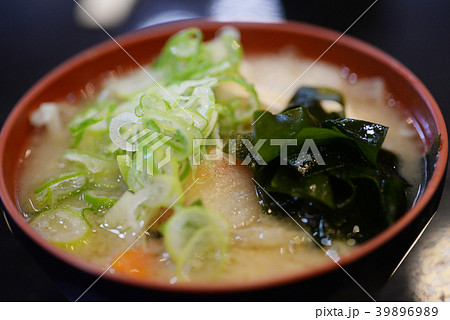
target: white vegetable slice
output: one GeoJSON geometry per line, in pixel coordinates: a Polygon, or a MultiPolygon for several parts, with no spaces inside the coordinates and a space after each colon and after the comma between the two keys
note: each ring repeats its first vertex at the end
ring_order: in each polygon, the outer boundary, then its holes
{"type": "Polygon", "coordinates": [[[247,226],[259,217],[263,215],[258,200],[254,185],[251,179],[253,175],[249,168],[242,165],[230,165],[226,159],[216,161],[202,161],[188,177],[185,182],[185,186],[194,185],[185,193],[185,204],[189,205],[200,199],[206,208],[219,212],[230,224],[233,229],[242,228],[247,226]],[[196,179],[198,179],[197,183],[193,184],[196,179]]]}
{"type": "Polygon", "coordinates": [[[89,230],[87,223],[83,220],[81,216],[73,211],[68,209],[63,208],[61,209],[56,209],[42,212],[31,222],[31,226],[44,238],[56,244],[62,244],[64,245],[73,244],[81,240],[85,237],[89,230]]]}

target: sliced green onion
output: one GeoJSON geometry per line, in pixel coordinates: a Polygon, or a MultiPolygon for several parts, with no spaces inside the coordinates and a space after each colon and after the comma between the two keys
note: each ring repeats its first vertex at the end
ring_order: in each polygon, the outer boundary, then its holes
{"type": "Polygon", "coordinates": [[[111,120],[109,130],[111,141],[119,147],[124,150],[131,151],[136,151],[136,146],[124,140],[120,132],[120,128],[128,124],[139,123],[140,119],[134,114],[129,112],[125,112],[117,116],[111,120]]]}
{"type": "Polygon", "coordinates": [[[86,172],[78,172],[70,174],[61,176],[55,179],[48,182],[34,190],[34,192],[37,196],[37,200],[41,203],[45,204],[51,207],[58,202],[63,199],[74,195],[79,193],[82,189],[86,187],[90,180],[87,177],[86,172]]]}
{"type": "Polygon", "coordinates": [[[63,175],[55,179],[48,182],[34,190],[35,194],[39,193],[49,188],[53,188],[60,187],[62,190],[66,187],[72,191],[76,190],[82,187],[86,184],[86,172],[77,172],[72,174],[63,175]]]}
{"type": "Polygon", "coordinates": [[[139,105],[135,108],[135,112],[138,117],[141,117],[145,112],[153,110],[166,111],[167,109],[167,105],[165,101],[158,95],[154,93],[149,93],[151,94],[145,94],[140,97],[140,101],[139,105]]]}
{"type": "Polygon", "coordinates": [[[60,208],[46,211],[41,213],[31,222],[31,226],[44,238],[56,244],[64,246],[73,246],[81,243],[85,238],[90,228],[80,215],[73,211],[65,208],[60,208]]]}
{"type": "MultiPolygon", "coordinates": [[[[182,202],[182,191],[181,184],[177,178],[165,175],[157,175],[155,176],[147,176],[146,181],[138,181],[142,184],[140,189],[136,190],[134,194],[130,192],[125,192],[122,196],[106,215],[106,220],[109,227],[125,229],[130,227],[134,230],[139,230],[157,216],[155,216],[161,207],[169,207],[173,205],[177,202],[182,202]]],[[[132,186],[136,182],[131,182],[132,186]]]]}
{"type": "Polygon", "coordinates": [[[176,208],[174,214],[163,226],[161,230],[164,236],[164,243],[172,259],[176,262],[178,272],[181,274],[192,266],[192,260],[197,259],[223,261],[229,244],[229,227],[227,222],[222,215],[199,206],[194,206],[185,208],[176,208]]]}
{"type": "Polygon", "coordinates": [[[253,85],[249,84],[245,79],[239,77],[231,76],[223,76],[218,78],[219,82],[233,82],[243,87],[249,94],[249,99],[246,106],[241,106],[235,109],[234,114],[234,118],[240,122],[249,121],[252,117],[254,111],[258,110],[260,105],[258,97],[253,85]]]}
{"type": "Polygon", "coordinates": [[[117,197],[111,196],[111,192],[99,190],[87,190],[84,196],[85,201],[91,206],[94,208],[109,208],[111,207],[117,202],[119,198],[117,197]]]}
{"type": "Polygon", "coordinates": [[[79,134],[87,128],[94,125],[110,116],[115,108],[117,103],[110,101],[105,101],[94,105],[85,109],[81,112],[75,115],[71,120],[68,125],[70,130],[73,134],[79,134]]]}
{"type": "Polygon", "coordinates": [[[68,150],[62,154],[62,158],[66,160],[82,163],[89,171],[95,174],[104,171],[111,171],[114,162],[109,160],[102,159],[102,158],[92,154],[79,152],[72,150],[68,150]]]}

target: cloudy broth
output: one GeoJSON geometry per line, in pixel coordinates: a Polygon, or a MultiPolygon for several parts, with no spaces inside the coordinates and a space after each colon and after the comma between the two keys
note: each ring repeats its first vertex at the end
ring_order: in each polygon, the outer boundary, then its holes
{"type": "MultiPolygon", "coordinates": [[[[213,281],[249,280],[275,276],[308,268],[330,259],[326,254],[337,257],[351,250],[355,246],[352,242],[336,241],[330,246],[318,247],[309,236],[297,224],[287,217],[275,217],[263,214],[253,189],[251,178],[245,168],[224,169],[219,163],[212,181],[191,190],[186,194],[186,201],[200,197],[205,207],[215,209],[231,221],[231,243],[227,261],[213,281]]],[[[401,112],[395,99],[385,90],[382,78],[363,79],[344,66],[336,66],[320,61],[300,77],[313,61],[299,57],[290,51],[277,54],[248,57],[244,59],[241,69],[243,76],[254,85],[263,107],[274,113],[281,112],[297,88],[304,85],[334,88],[344,94],[346,105],[346,116],[378,123],[390,127],[383,147],[399,156],[401,173],[411,185],[407,192],[410,206],[418,194],[423,177],[423,146],[411,119],[401,112]],[[287,92],[281,96],[288,87],[287,92]]],[[[61,152],[70,147],[71,139],[66,126],[69,119],[84,103],[76,106],[60,103],[62,129],[56,134],[50,130],[40,129],[36,131],[25,154],[17,191],[17,201],[26,219],[33,221],[33,191],[39,183],[62,172],[64,164],[60,160],[61,152]]],[[[106,211],[88,217],[92,229],[83,243],[65,248],[86,261],[107,269],[130,244],[130,240],[121,238],[104,226],[102,218],[106,211]]],[[[175,277],[175,267],[168,254],[161,238],[145,235],[134,245],[147,253],[150,272],[141,272],[140,277],[158,277],[174,283],[180,280],[175,277]]],[[[83,199],[81,194],[80,197],[67,202],[66,207],[78,208],[83,206],[83,199]]],[[[113,179],[125,191],[128,187],[118,173],[113,179]]],[[[108,272],[120,272],[122,267],[118,262],[108,272]]],[[[189,279],[202,281],[201,276],[189,279]]],[[[334,108],[331,103],[324,108],[334,108]]],[[[233,90],[225,87],[220,91],[233,90]]]]}

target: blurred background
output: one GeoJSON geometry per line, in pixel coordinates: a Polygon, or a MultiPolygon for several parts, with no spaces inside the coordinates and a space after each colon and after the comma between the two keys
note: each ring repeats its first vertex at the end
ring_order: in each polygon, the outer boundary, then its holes
{"type": "MultiPolygon", "coordinates": [[[[0,120],[2,124],[19,98],[40,78],[56,66],[82,50],[110,38],[80,8],[73,0],[0,1],[1,48],[0,53],[0,120]]],[[[285,1],[275,0],[163,0],[76,0],[113,36],[169,21],[206,17],[223,21],[245,21],[280,22],[286,19],[316,24],[344,32],[374,1],[361,0],[308,0],[285,1]]],[[[364,40],[387,52],[405,65],[423,81],[438,102],[448,125],[450,121],[450,58],[450,0],[379,0],[347,33],[364,40]]],[[[450,207],[449,186],[445,190],[439,210],[419,241],[387,284],[372,296],[381,301],[450,301],[450,207]]],[[[65,301],[65,297],[38,266],[10,232],[2,214],[0,221],[0,301],[65,301]]],[[[354,301],[362,298],[354,296],[354,301]]]]}

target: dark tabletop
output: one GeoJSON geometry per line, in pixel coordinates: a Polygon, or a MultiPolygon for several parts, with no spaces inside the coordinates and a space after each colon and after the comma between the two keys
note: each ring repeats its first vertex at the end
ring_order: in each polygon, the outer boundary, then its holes
{"type": "MultiPolygon", "coordinates": [[[[40,78],[58,64],[91,45],[109,39],[103,31],[84,28],[75,22],[73,14],[75,4],[72,0],[0,1],[1,48],[0,55],[0,118],[2,123],[19,98],[40,78]]],[[[347,32],[380,48],[399,60],[421,79],[436,99],[448,124],[450,120],[450,18],[450,0],[380,0],[347,32]]],[[[262,19],[283,18],[312,23],[343,31],[374,1],[356,0],[331,1],[327,0],[301,1],[255,1],[259,4],[253,8],[245,8],[245,2],[221,0],[159,1],[148,1],[140,0],[128,18],[121,26],[109,30],[113,36],[155,23],[177,18],[190,18],[214,15],[224,18],[262,19]]],[[[439,210],[420,239],[395,273],[383,288],[372,294],[375,299],[385,301],[450,301],[450,186],[446,186],[439,210]]],[[[67,300],[9,231],[2,214],[0,221],[0,301],[36,301],[67,300]]]]}

